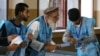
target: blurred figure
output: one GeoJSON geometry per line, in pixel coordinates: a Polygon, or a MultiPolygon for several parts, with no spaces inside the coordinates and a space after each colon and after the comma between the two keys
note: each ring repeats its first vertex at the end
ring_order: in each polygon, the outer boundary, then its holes
{"type": "Polygon", "coordinates": [[[28,25],[28,31],[31,31],[34,37],[33,39],[33,37],[29,37],[30,41],[31,41],[26,51],[26,56],[45,56],[45,52],[48,51],[52,51],[56,49],[58,47],[56,45],[52,44],[51,45],[52,35],[51,37],[52,33],[52,29],[53,31],[56,27],[56,23],[58,19],[59,14],[58,16],[58,9],[59,11],[58,7],[49,7],[51,8],[46,8],[48,9],[44,10],[44,15],[42,16],[40,16],[31,21],[28,25]]]}
{"type": "MultiPolygon", "coordinates": [[[[18,35],[15,40],[17,39],[17,41],[14,42],[13,43],[17,43],[13,45],[12,50],[14,48],[18,49],[16,51],[10,51],[7,53],[7,56],[21,56],[21,55],[23,52],[22,51],[24,47],[27,45],[27,42],[23,40],[25,39],[25,36],[27,31],[26,27],[20,22],[25,21],[26,22],[28,20],[28,17],[29,17],[29,10],[28,10],[28,5],[24,3],[18,3],[18,4],[16,4],[16,6],[15,6],[15,18],[13,18],[12,20],[6,20],[4,21],[5,27],[6,28],[6,33],[8,37],[9,35],[16,34],[18,35]],[[20,40],[18,40],[19,38],[20,40]],[[22,43],[21,41],[23,41],[22,43]],[[21,42],[21,43],[20,42],[21,42]]],[[[10,43],[10,46],[11,46],[11,44],[12,42],[10,43]]],[[[10,47],[7,47],[9,49],[10,47]]],[[[26,56],[23,54],[23,56],[26,56]]]]}
{"type": "Polygon", "coordinates": [[[69,19],[67,23],[67,26],[66,31],[63,37],[63,41],[70,44],[70,45],[73,44],[74,44],[77,50],[77,55],[80,56],[100,56],[100,52],[98,50],[99,46],[98,48],[97,44],[98,46],[97,42],[98,42],[95,35],[94,30],[95,20],[93,18],[81,17],[80,12],[78,9],[74,8],[73,8],[69,10],[68,13],[69,19]]]}

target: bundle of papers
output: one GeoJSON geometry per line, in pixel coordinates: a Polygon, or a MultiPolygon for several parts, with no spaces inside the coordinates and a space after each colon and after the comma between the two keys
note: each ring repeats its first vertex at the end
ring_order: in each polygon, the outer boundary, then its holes
{"type": "Polygon", "coordinates": [[[21,37],[22,36],[17,36],[17,37],[13,39],[10,45],[14,44],[18,44],[18,45],[22,43],[23,41],[21,37]]]}

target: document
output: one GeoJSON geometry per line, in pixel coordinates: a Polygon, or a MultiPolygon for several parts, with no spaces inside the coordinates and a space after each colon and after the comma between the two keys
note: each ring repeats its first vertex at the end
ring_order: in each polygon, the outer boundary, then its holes
{"type": "Polygon", "coordinates": [[[63,47],[61,48],[65,47],[70,46],[70,45],[69,41],[68,43],[66,42],[61,44],[60,43],[60,47],[63,47]]]}
{"type": "Polygon", "coordinates": [[[18,44],[18,45],[22,43],[23,41],[21,37],[22,36],[17,36],[17,37],[13,39],[10,45],[14,44],[18,44]]]}
{"type": "MultiPolygon", "coordinates": [[[[17,37],[13,39],[10,45],[15,44],[16,44],[20,45],[23,41],[21,37],[22,36],[17,36],[17,37]]],[[[9,51],[7,54],[7,56],[13,56],[13,55],[15,51],[9,51]]]]}

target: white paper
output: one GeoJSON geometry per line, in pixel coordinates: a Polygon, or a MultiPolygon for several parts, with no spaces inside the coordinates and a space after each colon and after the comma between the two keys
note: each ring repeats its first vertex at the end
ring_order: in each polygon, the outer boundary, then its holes
{"type": "MultiPolygon", "coordinates": [[[[21,37],[22,36],[17,36],[17,37],[13,39],[10,45],[15,44],[16,44],[20,45],[23,41],[21,37]]],[[[7,56],[13,56],[13,55],[15,51],[9,51],[8,53],[7,51],[7,56]]]]}
{"type": "Polygon", "coordinates": [[[64,43],[60,44],[60,47],[65,47],[70,46],[70,45],[69,41],[68,43],[64,43]]]}
{"type": "Polygon", "coordinates": [[[10,45],[14,44],[18,44],[18,45],[22,43],[23,41],[21,37],[22,36],[17,36],[17,37],[13,39],[10,45]]]}
{"type": "Polygon", "coordinates": [[[44,45],[44,43],[38,41],[33,39],[30,45],[31,48],[39,52],[40,52],[41,49],[44,45]]]}

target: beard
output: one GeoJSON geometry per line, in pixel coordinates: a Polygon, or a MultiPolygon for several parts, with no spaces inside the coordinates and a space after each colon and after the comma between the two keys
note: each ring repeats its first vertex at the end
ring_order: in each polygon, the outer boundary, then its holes
{"type": "Polygon", "coordinates": [[[26,22],[28,21],[28,17],[26,16],[21,16],[22,20],[26,22]]]}
{"type": "Polygon", "coordinates": [[[52,22],[54,21],[49,19],[48,21],[49,27],[53,30],[57,29],[56,28],[56,23],[52,22]]]}
{"type": "Polygon", "coordinates": [[[24,16],[23,21],[27,22],[25,21],[28,21],[28,19],[29,18],[25,17],[24,16]]]}

